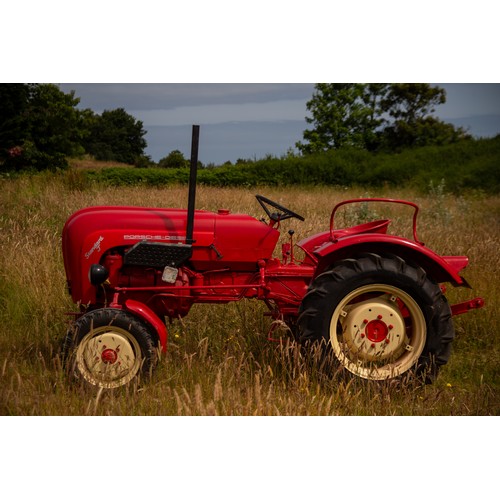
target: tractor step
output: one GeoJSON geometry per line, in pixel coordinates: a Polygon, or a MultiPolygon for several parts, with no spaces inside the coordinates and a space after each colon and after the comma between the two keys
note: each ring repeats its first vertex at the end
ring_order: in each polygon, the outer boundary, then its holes
{"type": "Polygon", "coordinates": [[[173,244],[145,241],[141,241],[132,247],[124,256],[124,265],[131,265],[158,268],[164,268],[165,266],[178,267],[192,256],[192,246],[185,244],[173,244]]]}

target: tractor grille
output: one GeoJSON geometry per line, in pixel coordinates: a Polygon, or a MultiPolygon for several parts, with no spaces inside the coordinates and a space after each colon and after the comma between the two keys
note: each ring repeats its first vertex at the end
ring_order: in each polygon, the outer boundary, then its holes
{"type": "Polygon", "coordinates": [[[160,268],[167,266],[178,267],[186,260],[190,258],[192,254],[192,246],[185,244],[170,244],[146,241],[141,241],[132,247],[124,256],[124,264],[149,267],[160,268]]]}

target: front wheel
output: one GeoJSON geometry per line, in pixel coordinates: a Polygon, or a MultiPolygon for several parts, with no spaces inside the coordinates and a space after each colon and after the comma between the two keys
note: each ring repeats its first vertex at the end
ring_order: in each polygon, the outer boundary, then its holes
{"type": "Polygon", "coordinates": [[[127,384],[141,373],[148,374],[153,367],[157,357],[155,344],[150,331],[144,323],[134,316],[124,311],[109,308],[93,310],[79,318],[68,332],[64,344],[64,354],[69,370],[75,378],[85,381],[88,385],[109,389],[116,388],[127,384]]]}
{"type": "Polygon", "coordinates": [[[412,266],[399,257],[384,257],[374,254],[366,254],[357,259],[346,259],[316,278],[303,300],[299,317],[300,339],[303,343],[321,341],[326,343],[336,359],[348,371],[364,379],[383,380],[395,378],[413,370],[428,382],[432,382],[437,375],[440,366],[448,362],[454,333],[450,308],[438,285],[431,281],[420,267],[412,266]]]}

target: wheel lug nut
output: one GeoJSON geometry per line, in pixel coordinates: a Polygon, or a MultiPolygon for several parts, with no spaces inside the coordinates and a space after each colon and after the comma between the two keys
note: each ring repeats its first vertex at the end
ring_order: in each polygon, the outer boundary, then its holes
{"type": "Polygon", "coordinates": [[[375,343],[372,343],[371,346],[373,348],[375,348],[375,343]]]}
{"type": "Polygon", "coordinates": [[[388,326],[389,331],[390,330],[394,328],[395,327],[391,324],[389,325],[388,326]]]}
{"type": "Polygon", "coordinates": [[[365,324],[367,324],[369,322],[368,319],[364,319],[363,322],[365,324]]]}
{"type": "Polygon", "coordinates": [[[362,337],[360,338],[365,338],[365,334],[363,333],[362,332],[360,336],[362,337]]]}
{"type": "Polygon", "coordinates": [[[383,316],[379,314],[377,317],[380,321],[381,320],[383,316]]]}
{"type": "Polygon", "coordinates": [[[386,345],[387,344],[390,342],[389,338],[386,338],[385,341],[386,345]]]}

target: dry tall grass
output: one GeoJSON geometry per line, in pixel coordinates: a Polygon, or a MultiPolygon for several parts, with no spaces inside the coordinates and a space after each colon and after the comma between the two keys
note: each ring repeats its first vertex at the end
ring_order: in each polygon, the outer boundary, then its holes
{"type": "MultiPolygon", "coordinates": [[[[418,202],[422,208],[419,236],[431,248],[442,254],[467,254],[472,262],[465,275],[475,290],[449,290],[450,301],[482,296],[486,299],[486,308],[455,319],[457,335],[451,360],[433,386],[395,388],[392,383],[375,383],[349,378],[341,371],[329,377],[314,368],[314,352],[307,358],[291,343],[274,344],[266,340],[270,320],[261,316],[265,309],[259,302],[249,301],[221,306],[195,306],[188,317],[171,325],[169,350],[149,382],[109,392],[87,391],[70,384],[61,367],[58,350],[67,325],[66,312],[76,310],[66,292],[60,244],[61,231],[66,218],[74,211],[87,205],[114,204],[173,207],[187,206],[187,190],[184,186],[155,189],[138,187],[108,188],[84,184],[76,171],[70,171],[57,177],[45,175],[1,181],[0,214],[2,249],[0,256],[0,414],[9,415],[497,415],[500,409],[498,332],[500,287],[498,278],[500,233],[500,199],[475,194],[458,198],[445,195],[437,188],[432,195],[423,197],[405,189],[369,192],[328,188],[263,188],[261,193],[305,216],[305,222],[287,221],[284,230],[295,229],[297,239],[327,229],[333,204],[346,198],[370,195],[403,198],[418,202]]],[[[196,208],[211,210],[225,208],[259,217],[263,215],[252,190],[199,187],[196,208]]],[[[339,217],[339,225],[357,222],[365,213],[365,207],[361,206],[339,217]]],[[[405,217],[398,217],[394,207],[386,207],[392,213],[397,231],[409,233],[405,217]]]]}

